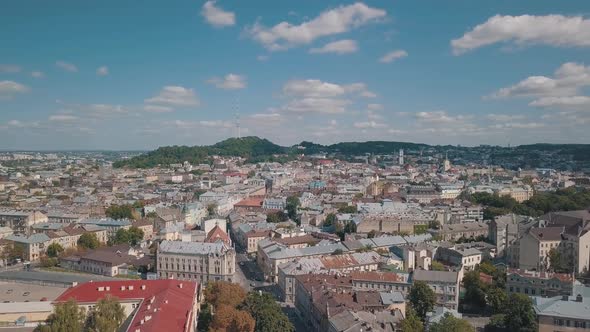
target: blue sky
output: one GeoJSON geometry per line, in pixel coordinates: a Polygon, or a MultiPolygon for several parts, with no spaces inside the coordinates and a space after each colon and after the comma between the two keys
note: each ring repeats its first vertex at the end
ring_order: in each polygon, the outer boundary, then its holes
{"type": "Polygon", "coordinates": [[[235,114],[239,113],[241,134],[265,137],[280,144],[289,145],[305,140],[323,143],[357,140],[389,140],[447,144],[522,144],[538,142],[590,143],[590,62],[590,3],[586,1],[367,1],[363,2],[317,1],[108,1],[99,2],[6,0],[0,13],[0,39],[3,45],[0,55],[0,149],[148,149],[170,144],[189,145],[209,144],[237,134],[235,114]]]}

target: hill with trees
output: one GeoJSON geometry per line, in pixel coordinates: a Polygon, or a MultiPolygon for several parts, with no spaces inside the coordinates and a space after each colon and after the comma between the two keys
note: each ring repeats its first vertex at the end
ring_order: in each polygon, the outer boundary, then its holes
{"type": "Polygon", "coordinates": [[[290,147],[285,147],[275,144],[268,140],[254,136],[238,138],[230,138],[212,145],[196,146],[171,146],[161,147],[153,151],[127,159],[118,160],[114,163],[114,167],[148,168],[182,163],[186,161],[192,164],[209,163],[213,156],[232,156],[245,158],[246,162],[253,163],[267,161],[285,162],[297,158],[300,154],[311,155],[323,152],[333,158],[349,159],[355,156],[368,154],[377,155],[394,155],[401,149],[405,150],[408,155],[412,154],[417,155],[423,152],[446,154],[458,164],[486,162],[511,169],[540,167],[545,168],[570,169],[576,170],[590,168],[590,144],[535,144],[512,147],[491,146],[485,145],[471,147],[444,145],[431,145],[419,143],[388,141],[344,142],[328,145],[323,145],[307,141],[290,147]]]}
{"type": "Polygon", "coordinates": [[[230,138],[210,146],[173,146],[161,147],[151,152],[128,159],[115,162],[114,167],[150,168],[160,165],[168,165],[187,161],[192,164],[207,163],[213,155],[226,156],[233,156],[246,158],[249,162],[274,161],[276,155],[284,155],[289,153],[290,149],[275,144],[266,139],[251,136],[240,138],[230,138]]]}

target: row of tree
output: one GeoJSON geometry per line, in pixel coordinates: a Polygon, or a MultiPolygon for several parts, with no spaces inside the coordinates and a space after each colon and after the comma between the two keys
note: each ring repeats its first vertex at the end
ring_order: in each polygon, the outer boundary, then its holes
{"type": "Polygon", "coordinates": [[[590,189],[570,187],[552,192],[537,192],[529,200],[519,203],[514,199],[507,195],[503,196],[487,193],[475,193],[471,194],[465,193],[461,197],[475,203],[485,205],[484,216],[484,220],[492,219],[496,216],[511,213],[529,216],[539,216],[549,212],[579,210],[586,209],[590,204],[590,189]]]}
{"type": "Polygon", "coordinates": [[[262,292],[261,293],[255,292],[246,293],[239,285],[221,281],[209,283],[204,292],[206,301],[198,318],[198,331],[220,332],[224,331],[233,332],[294,332],[294,327],[274,299],[271,294],[262,292]]]}
{"type": "Polygon", "coordinates": [[[54,311],[48,318],[45,325],[39,325],[34,332],[55,332],[72,331],[95,332],[117,332],[126,317],[125,312],[123,307],[115,297],[108,296],[98,301],[95,307],[87,313],[83,307],[79,307],[76,301],[72,300],[62,303],[55,304],[54,311]]]}

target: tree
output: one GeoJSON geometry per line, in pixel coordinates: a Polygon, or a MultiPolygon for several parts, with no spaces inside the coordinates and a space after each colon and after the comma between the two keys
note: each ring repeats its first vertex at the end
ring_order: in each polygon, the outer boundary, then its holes
{"type": "Polygon", "coordinates": [[[11,262],[17,259],[24,259],[25,254],[25,250],[23,245],[19,243],[15,243],[11,246],[7,246],[5,249],[2,254],[3,258],[10,262],[11,262]]]}
{"type": "Polygon", "coordinates": [[[255,328],[255,332],[294,332],[294,327],[286,315],[282,312],[281,308],[270,293],[262,293],[250,292],[239,308],[249,313],[256,320],[255,328]]]}
{"type": "Polygon", "coordinates": [[[335,224],[336,220],[336,215],[333,213],[329,213],[326,217],[323,224],[324,227],[329,227],[335,224]]]}
{"type": "Polygon", "coordinates": [[[209,329],[209,327],[213,318],[210,305],[208,303],[204,303],[202,307],[198,317],[197,327],[199,332],[207,332],[209,329]]]}
{"type": "Polygon", "coordinates": [[[516,293],[510,296],[506,309],[504,325],[510,331],[537,331],[537,326],[536,317],[531,299],[527,295],[516,293]]]}
{"type": "Polygon", "coordinates": [[[427,313],[433,310],[436,301],[436,297],[434,292],[425,282],[421,281],[416,281],[413,285],[410,292],[409,297],[409,301],[412,306],[416,312],[417,316],[424,322],[427,313]]]}
{"type": "Polygon", "coordinates": [[[508,297],[506,293],[502,288],[494,287],[490,287],[487,292],[486,300],[487,298],[487,303],[493,314],[499,314],[505,311],[508,304],[508,297]]]}
{"type": "Polygon", "coordinates": [[[126,317],[124,308],[115,297],[108,296],[99,300],[95,308],[90,312],[86,322],[86,331],[91,332],[116,332],[124,321],[126,317]]]}
{"type": "Polygon", "coordinates": [[[478,307],[483,309],[486,305],[486,299],[485,286],[479,277],[479,272],[476,270],[466,272],[463,278],[463,286],[466,290],[465,297],[465,301],[470,304],[478,307]]]}
{"type": "Polygon", "coordinates": [[[62,303],[55,304],[53,313],[48,316],[45,327],[36,329],[37,331],[48,332],[75,331],[82,331],[84,326],[85,312],[84,308],[78,306],[74,300],[69,300],[69,301],[62,303]]]}
{"type": "Polygon", "coordinates": [[[211,322],[209,330],[211,332],[254,332],[255,321],[247,312],[238,310],[231,306],[223,304],[216,308],[215,313],[211,322]]]}
{"type": "Polygon", "coordinates": [[[435,260],[433,260],[431,266],[431,270],[438,271],[443,271],[445,270],[445,266],[440,262],[435,260]]]}
{"type": "Polygon", "coordinates": [[[78,240],[77,245],[82,248],[87,249],[95,249],[100,246],[100,243],[95,233],[83,233],[78,240]]]}
{"type": "Polygon", "coordinates": [[[499,314],[491,316],[489,323],[485,325],[484,331],[487,332],[502,332],[506,331],[505,322],[506,319],[504,314],[499,314]]]}
{"type": "Polygon", "coordinates": [[[134,212],[134,208],[130,205],[126,204],[122,205],[113,204],[108,207],[105,212],[105,215],[110,218],[119,220],[120,219],[135,219],[134,212]]]}
{"type": "Polygon", "coordinates": [[[290,219],[295,220],[297,219],[297,209],[300,205],[300,201],[298,197],[296,196],[291,196],[287,198],[286,202],[286,206],[287,214],[290,219]]]}
{"type": "Polygon", "coordinates": [[[140,243],[143,239],[144,234],[143,230],[142,230],[135,226],[131,226],[128,230],[122,228],[117,231],[114,237],[111,238],[111,244],[115,245],[120,244],[128,244],[134,246],[140,243]]]}
{"type": "Polygon", "coordinates": [[[357,211],[357,207],[354,205],[344,205],[346,206],[341,206],[338,210],[339,213],[356,213],[357,211]]]}
{"type": "Polygon", "coordinates": [[[217,212],[217,204],[213,203],[214,204],[209,204],[207,207],[208,216],[215,216],[217,212]]]}
{"type": "Polygon", "coordinates": [[[64,248],[58,243],[51,243],[47,248],[47,255],[52,258],[58,257],[64,250],[64,248]]]}
{"type": "Polygon", "coordinates": [[[405,318],[401,322],[401,332],[423,332],[424,328],[423,323],[417,315],[415,311],[411,306],[412,305],[407,305],[406,309],[405,318]]]}
{"type": "Polygon", "coordinates": [[[458,318],[447,312],[442,319],[438,322],[432,323],[429,328],[429,332],[474,332],[475,330],[466,320],[458,318]]]}
{"type": "Polygon", "coordinates": [[[367,235],[368,238],[373,238],[375,237],[377,232],[374,230],[372,230],[368,232],[367,235]]]}
{"type": "Polygon", "coordinates": [[[267,216],[267,222],[272,223],[278,223],[287,221],[290,218],[282,211],[276,211],[278,212],[268,213],[267,216]]]}
{"type": "Polygon", "coordinates": [[[218,281],[209,283],[204,292],[206,302],[211,304],[215,308],[221,305],[227,305],[233,307],[235,307],[241,303],[246,297],[246,293],[239,285],[223,281],[218,281]]]}

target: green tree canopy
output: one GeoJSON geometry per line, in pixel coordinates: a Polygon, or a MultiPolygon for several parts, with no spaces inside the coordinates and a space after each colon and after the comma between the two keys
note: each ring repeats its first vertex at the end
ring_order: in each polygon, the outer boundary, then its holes
{"type": "Polygon", "coordinates": [[[416,281],[411,288],[409,296],[409,301],[412,307],[416,312],[417,316],[423,321],[424,321],[428,312],[432,311],[436,302],[436,297],[434,292],[425,282],[421,281],[416,281]]]}
{"type": "Polygon", "coordinates": [[[69,300],[69,301],[62,303],[55,304],[53,313],[48,316],[45,326],[39,326],[35,331],[44,332],[81,331],[83,331],[85,317],[86,317],[84,308],[78,306],[78,304],[73,300],[69,300]]]}
{"type": "Polygon", "coordinates": [[[100,299],[94,309],[90,311],[86,323],[86,331],[91,332],[115,332],[119,329],[126,317],[125,312],[123,307],[115,297],[107,296],[107,297],[100,299]]]}
{"type": "Polygon", "coordinates": [[[422,322],[411,305],[407,305],[406,308],[405,318],[401,322],[401,332],[424,332],[424,327],[422,322]]]}
{"type": "Polygon", "coordinates": [[[51,243],[47,248],[47,255],[50,257],[54,258],[59,256],[64,250],[64,248],[58,243],[51,243]]]}
{"type": "Polygon", "coordinates": [[[532,332],[537,330],[537,326],[536,317],[531,299],[527,295],[515,293],[510,296],[506,310],[504,323],[506,328],[511,331],[515,331],[532,332]]]}
{"type": "Polygon", "coordinates": [[[131,226],[128,230],[122,228],[117,231],[114,237],[111,238],[111,244],[115,245],[120,244],[128,244],[134,246],[140,243],[143,239],[144,234],[143,230],[142,230],[135,226],[131,226]]]}
{"type": "Polygon", "coordinates": [[[357,211],[357,207],[354,205],[344,205],[346,206],[341,206],[338,210],[339,213],[356,213],[357,211]]]}
{"type": "Polygon", "coordinates": [[[429,332],[474,332],[475,330],[466,320],[458,318],[447,312],[442,319],[438,322],[432,323],[429,328],[429,332]]]}
{"type": "Polygon", "coordinates": [[[133,206],[126,204],[122,205],[118,205],[114,204],[108,207],[105,212],[105,215],[110,218],[119,220],[120,219],[135,219],[134,210],[133,206]]]}
{"type": "Polygon", "coordinates": [[[289,218],[287,214],[286,214],[282,211],[278,211],[276,212],[272,212],[267,214],[267,222],[272,223],[278,223],[287,221],[289,218]]]}
{"type": "Polygon", "coordinates": [[[333,213],[329,213],[326,217],[323,224],[324,227],[329,227],[335,224],[337,219],[336,220],[336,215],[333,213]]]}
{"type": "Polygon", "coordinates": [[[246,311],[256,320],[255,329],[256,332],[294,332],[294,327],[286,315],[282,312],[281,308],[270,293],[263,292],[262,294],[255,292],[250,292],[239,308],[246,311]]]}
{"type": "Polygon", "coordinates": [[[477,307],[482,308],[486,307],[486,295],[485,291],[486,287],[480,279],[478,270],[473,270],[466,273],[465,274],[462,282],[465,289],[465,301],[470,304],[477,307]]]}
{"type": "Polygon", "coordinates": [[[82,248],[87,249],[95,249],[99,247],[100,243],[95,233],[83,233],[78,240],[77,245],[82,248]]]}

